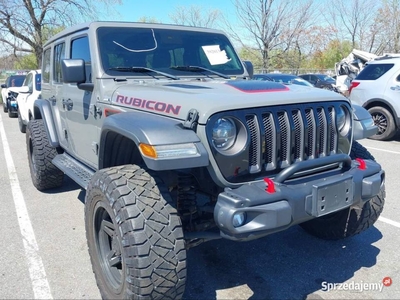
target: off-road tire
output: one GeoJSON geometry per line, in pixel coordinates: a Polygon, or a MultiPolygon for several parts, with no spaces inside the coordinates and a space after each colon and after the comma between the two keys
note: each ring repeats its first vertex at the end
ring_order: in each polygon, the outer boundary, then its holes
{"type": "Polygon", "coordinates": [[[397,131],[395,121],[393,116],[391,112],[385,108],[380,106],[375,106],[368,109],[373,119],[376,126],[378,126],[378,133],[368,138],[371,139],[385,141],[392,139],[395,135],[397,131]]]}
{"type": "Polygon", "coordinates": [[[56,149],[50,145],[44,125],[42,118],[37,120],[33,120],[28,123],[26,137],[27,151],[31,177],[34,186],[41,191],[62,186],[64,174],[55,166],[52,163],[53,158],[58,154],[56,149]]]}
{"type": "MultiPolygon", "coordinates": [[[[385,187],[383,184],[378,195],[369,200],[361,207],[355,206],[324,216],[311,220],[301,224],[300,225],[305,231],[312,235],[322,239],[333,240],[337,240],[353,236],[367,229],[375,223],[382,211],[384,206],[385,187]]],[[[375,160],[368,150],[356,141],[354,141],[350,155],[352,159],[359,158],[375,160]]]]}
{"type": "Polygon", "coordinates": [[[19,107],[18,109],[18,113],[17,111],[18,116],[18,120],[19,128],[21,133],[26,133],[26,126],[23,122],[20,112],[19,107]]]}
{"type": "Polygon", "coordinates": [[[93,270],[100,293],[103,299],[180,299],[184,292],[186,277],[186,252],[181,220],[177,213],[176,209],[171,206],[171,197],[161,180],[135,165],[128,165],[103,169],[95,173],[90,182],[87,189],[85,203],[85,222],[88,245],[93,270]]]}

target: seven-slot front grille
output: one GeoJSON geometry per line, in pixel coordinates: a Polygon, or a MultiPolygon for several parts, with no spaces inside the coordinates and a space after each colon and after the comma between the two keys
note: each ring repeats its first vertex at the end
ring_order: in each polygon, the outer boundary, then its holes
{"type": "Polygon", "coordinates": [[[249,173],[257,173],[263,171],[271,171],[284,168],[292,164],[297,161],[312,159],[333,154],[337,152],[338,142],[338,134],[335,123],[335,110],[339,108],[331,103],[326,103],[313,107],[309,107],[302,105],[291,105],[272,108],[259,109],[253,112],[249,111],[245,112],[246,127],[250,136],[249,159],[249,173]]]}

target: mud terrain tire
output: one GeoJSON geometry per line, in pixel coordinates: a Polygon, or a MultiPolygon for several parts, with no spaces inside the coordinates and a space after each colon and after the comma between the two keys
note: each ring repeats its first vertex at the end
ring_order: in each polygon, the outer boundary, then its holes
{"type": "Polygon", "coordinates": [[[186,277],[186,251],[181,221],[175,209],[171,205],[171,198],[165,186],[157,177],[153,177],[143,169],[134,165],[106,168],[95,173],[88,186],[85,202],[85,218],[86,232],[90,257],[97,284],[103,299],[180,299],[184,292],[186,277]]]}
{"type": "MultiPolygon", "coordinates": [[[[379,194],[366,202],[362,207],[352,207],[324,216],[311,220],[301,224],[300,225],[305,231],[312,235],[322,239],[333,240],[337,240],[353,236],[367,229],[375,223],[382,211],[384,206],[385,187],[383,184],[379,194]]],[[[356,141],[354,141],[350,155],[352,159],[359,158],[375,160],[368,150],[356,141]]]]}
{"type": "Polygon", "coordinates": [[[37,189],[41,191],[53,188],[56,188],[61,186],[63,182],[64,173],[60,171],[57,167],[52,164],[53,158],[58,154],[56,149],[50,145],[44,125],[42,118],[37,120],[32,120],[27,127],[26,137],[27,151],[31,177],[34,185],[37,189]]]}

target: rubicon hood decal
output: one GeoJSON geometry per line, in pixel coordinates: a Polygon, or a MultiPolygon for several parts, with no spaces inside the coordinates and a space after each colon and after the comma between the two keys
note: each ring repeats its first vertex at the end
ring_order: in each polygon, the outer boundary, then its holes
{"type": "Polygon", "coordinates": [[[233,80],[231,81],[226,82],[226,84],[231,86],[243,92],[250,93],[274,92],[281,91],[289,91],[288,87],[280,83],[268,81],[263,81],[251,80],[245,81],[240,80],[240,81],[233,80]]]}
{"type": "Polygon", "coordinates": [[[126,96],[122,95],[118,95],[116,98],[116,103],[124,104],[130,106],[139,108],[143,108],[147,110],[162,112],[164,112],[170,114],[178,115],[181,108],[181,106],[179,105],[173,105],[168,103],[149,100],[133,97],[126,96]]]}

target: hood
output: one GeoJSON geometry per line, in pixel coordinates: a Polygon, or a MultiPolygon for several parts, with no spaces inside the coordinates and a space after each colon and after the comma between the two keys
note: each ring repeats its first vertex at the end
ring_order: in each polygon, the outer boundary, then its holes
{"type": "Polygon", "coordinates": [[[210,116],[217,112],[249,108],[299,103],[305,103],[338,100],[349,101],[345,98],[337,93],[311,87],[305,87],[293,85],[284,85],[276,82],[248,80],[206,81],[207,82],[191,81],[163,81],[162,80],[147,82],[137,82],[124,85],[116,89],[112,96],[112,104],[126,108],[131,108],[159,114],[183,120],[185,120],[188,114],[191,109],[196,109],[199,114],[199,124],[205,124],[210,116]]]}
{"type": "Polygon", "coordinates": [[[10,92],[20,93],[24,88],[24,86],[20,86],[22,87],[9,87],[7,90],[8,92],[12,91],[10,92]]]}

